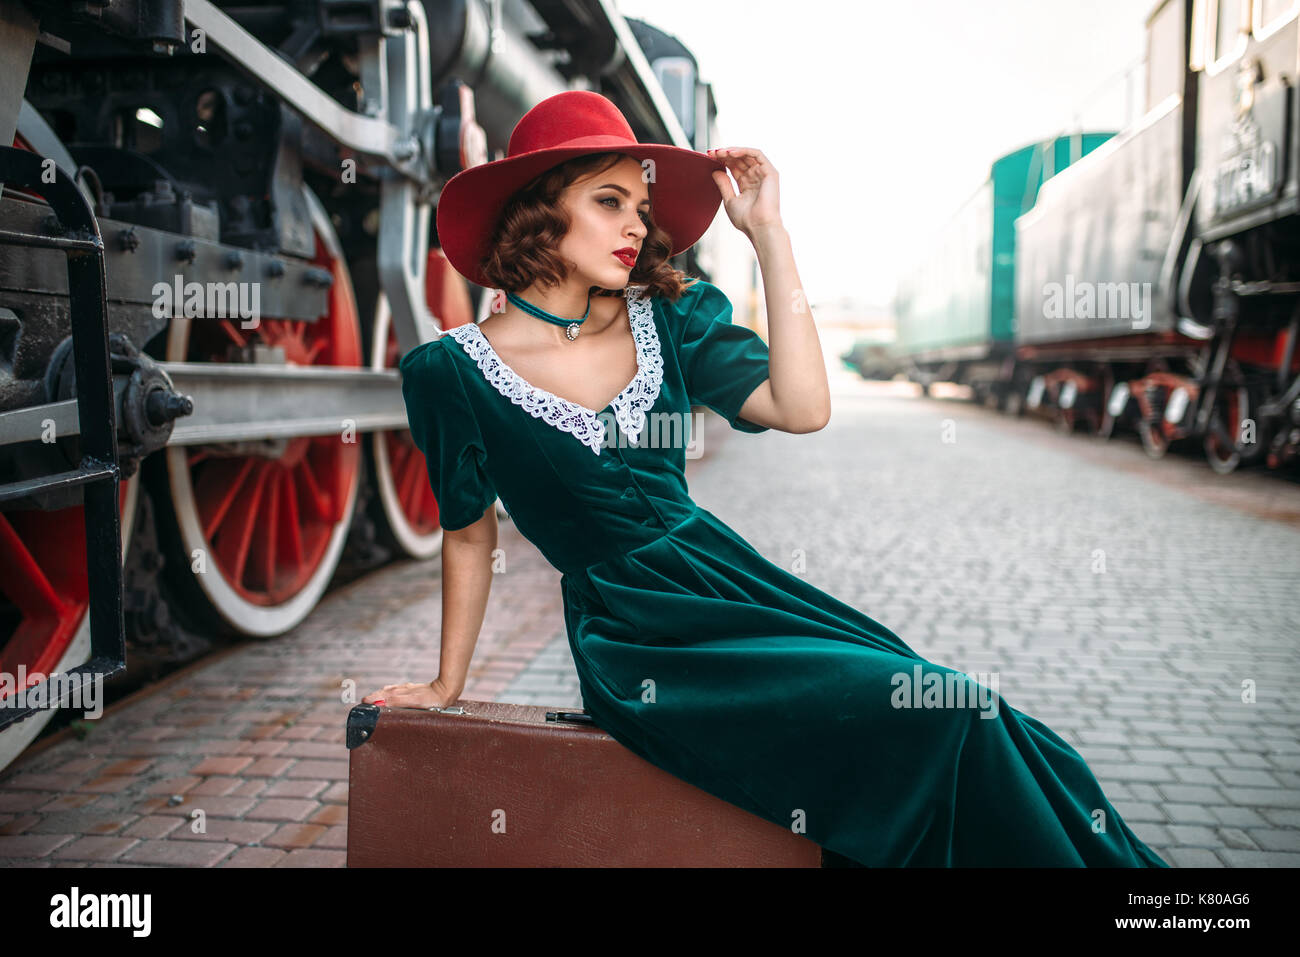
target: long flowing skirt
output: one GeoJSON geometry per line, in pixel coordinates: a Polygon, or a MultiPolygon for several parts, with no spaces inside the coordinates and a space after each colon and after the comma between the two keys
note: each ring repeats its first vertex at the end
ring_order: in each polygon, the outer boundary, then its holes
{"type": "Polygon", "coordinates": [[[712,513],[699,507],[689,518],[656,540],[562,580],[566,625],[585,708],[602,729],[652,764],[758,816],[796,830],[829,851],[861,866],[1169,866],[1134,834],[1106,798],[1082,756],[1043,723],[1009,706],[987,682],[923,659],[888,628],[767,560],[712,513]]]}

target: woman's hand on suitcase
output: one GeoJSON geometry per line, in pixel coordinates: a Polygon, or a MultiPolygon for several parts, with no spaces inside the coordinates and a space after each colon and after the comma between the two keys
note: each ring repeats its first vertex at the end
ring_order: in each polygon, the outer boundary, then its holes
{"type": "Polygon", "coordinates": [[[391,707],[417,708],[448,707],[460,698],[460,689],[451,687],[440,678],[436,678],[430,683],[416,683],[391,684],[363,698],[363,702],[391,707]]]}

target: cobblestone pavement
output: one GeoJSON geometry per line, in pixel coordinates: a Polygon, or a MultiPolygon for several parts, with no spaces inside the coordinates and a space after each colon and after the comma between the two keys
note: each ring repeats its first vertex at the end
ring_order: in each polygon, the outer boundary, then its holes
{"type": "MultiPolygon", "coordinates": [[[[807,435],[733,433],[711,418],[711,453],[688,467],[692,495],[770,558],[889,626],[925,658],[966,671],[996,671],[1007,703],[1045,722],[1084,754],[1115,806],[1143,839],[1176,866],[1300,866],[1300,706],[1288,693],[1300,676],[1300,611],[1296,610],[1300,515],[1296,485],[1269,475],[1216,476],[1198,459],[1149,462],[1133,439],[1101,444],[959,402],[912,398],[900,386],[861,384],[836,376],[835,414],[827,430],[807,435]]],[[[109,710],[85,741],[56,736],[0,775],[0,864],[31,866],[342,866],[346,859],[347,752],[342,742],[347,682],[355,682],[355,700],[387,683],[430,678],[437,673],[439,578],[437,561],[395,565],[334,592],[296,632],[277,640],[248,642],[204,660],[109,710]],[[195,809],[206,816],[206,832],[195,834],[195,809]]],[[[579,688],[564,633],[556,573],[508,522],[501,523],[506,566],[496,580],[464,698],[581,707],[579,688]]]]}

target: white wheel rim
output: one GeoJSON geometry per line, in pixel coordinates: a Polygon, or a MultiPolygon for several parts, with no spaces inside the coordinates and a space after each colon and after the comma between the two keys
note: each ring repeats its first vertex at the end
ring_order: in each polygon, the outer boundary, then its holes
{"type": "MultiPolygon", "coordinates": [[[[423,560],[440,553],[443,537],[441,526],[428,534],[421,533],[412,526],[398,497],[386,438],[387,432],[377,431],[370,434],[372,457],[375,467],[375,483],[388,528],[402,550],[410,557],[423,560]]],[[[381,292],[376,303],[374,327],[372,332],[371,369],[384,370],[388,338],[391,327],[391,311],[385,294],[381,292]]]]}

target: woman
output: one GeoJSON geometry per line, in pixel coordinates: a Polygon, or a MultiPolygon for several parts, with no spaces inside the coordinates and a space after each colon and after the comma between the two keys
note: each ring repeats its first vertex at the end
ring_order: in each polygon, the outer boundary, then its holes
{"type": "Polygon", "coordinates": [[[862,865],[1166,866],[1120,819],[1080,755],[1044,725],[1004,704],[992,689],[923,659],[886,627],[764,559],[725,523],[689,499],[684,470],[692,403],[709,406],[740,431],[812,432],[826,426],[831,411],[824,361],[779,212],[777,173],[758,149],[691,151],[637,142],[621,113],[599,94],[577,91],[553,96],[530,111],[514,129],[505,159],[463,172],[445,184],[438,211],[439,238],[450,262],[471,281],[507,291],[507,305],[479,324],[460,326],[406,354],[401,365],[412,435],[426,456],[444,535],[442,651],[439,676],[431,682],[390,685],[363,700],[395,707],[445,707],[460,697],[489,594],[498,494],[520,530],[561,573],[565,620],[585,708],[599,727],[652,764],[862,865]],[[730,321],[731,305],[716,287],[702,280],[687,285],[666,260],[699,240],[722,201],[731,223],[752,239],[763,274],[771,344],[730,321]]]}

